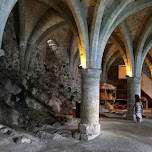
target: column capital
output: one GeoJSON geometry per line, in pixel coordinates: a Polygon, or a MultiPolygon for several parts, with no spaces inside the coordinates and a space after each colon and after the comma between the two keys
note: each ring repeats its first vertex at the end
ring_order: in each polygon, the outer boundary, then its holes
{"type": "Polygon", "coordinates": [[[89,69],[81,69],[81,73],[83,78],[98,78],[99,79],[100,78],[101,70],[99,69],[87,68],[89,69]]]}
{"type": "Polygon", "coordinates": [[[127,82],[130,83],[138,84],[142,82],[141,81],[142,77],[127,77],[127,82]]]}
{"type": "Polygon", "coordinates": [[[0,57],[4,55],[4,50],[0,49],[0,57]]]}

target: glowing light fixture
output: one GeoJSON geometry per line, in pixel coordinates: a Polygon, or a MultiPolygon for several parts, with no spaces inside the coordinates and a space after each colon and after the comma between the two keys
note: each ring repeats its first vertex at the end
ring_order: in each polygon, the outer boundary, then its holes
{"type": "Polygon", "coordinates": [[[83,56],[81,56],[81,62],[80,67],[81,65],[83,69],[86,69],[86,58],[83,56]]]}
{"type": "Polygon", "coordinates": [[[78,65],[82,67],[82,69],[86,69],[86,55],[85,51],[81,48],[80,53],[81,51],[80,59],[81,63],[82,64],[78,65]]]}
{"type": "Polygon", "coordinates": [[[127,65],[126,74],[127,76],[132,77],[132,71],[130,67],[128,66],[127,65]]]}

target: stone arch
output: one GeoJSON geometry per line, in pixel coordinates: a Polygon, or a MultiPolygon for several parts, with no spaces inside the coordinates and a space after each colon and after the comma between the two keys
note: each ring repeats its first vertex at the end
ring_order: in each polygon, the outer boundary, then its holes
{"type": "MultiPolygon", "coordinates": [[[[71,71],[74,67],[75,54],[77,53],[78,49],[76,45],[77,45],[76,42],[76,38],[75,40],[74,36],[72,36],[70,50],[70,65],[71,71]]],[[[79,56],[79,51],[78,54],[79,56]]]]}
{"type": "Polygon", "coordinates": [[[1,48],[3,34],[6,23],[10,13],[17,2],[19,0],[11,0],[8,2],[7,0],[7,2],[4,0],[2,0],[0,3],[0,19],[1,23],[0,30],[0,46],[1,48]]]}
{"type": "Polygon", "coordinates": [[[89,63],[89,45],[88,30],[87,19],[85,15],[82,11],[82,9],[80,1],[74,0],[66,0],[67,3],[70,8],[76,22],[79,33],[80,41],[79,45],[78,43],[80,54],[81,64],[84,68],[88,67],[89,63]]]}
{"type": "Polygon", "coordinates": [[[20,24],[19,22],[20,26],[20,34],[19,32],[20,36],[19,51],[20,64],[20,68],[23,69],[24,62],[24,58],[25,46],[25,1],[23,0],[21,0],[17,3],[19,3],[19,20],[20,24]]]}
{"type": "Polygon", "coordinates": [[[107,64],[105,75],[107,77],[109,70],[114,61],[120,56],[121,56],[120,52],[118,51],[114,53],[111,57],[107,64]]]}
{"type": "Polygon", "coordinates": [[[96,5],[94,11],[93,18],[90,31],[91,31],[90,34],[90,52],[89,50],[90,56],[90,67],[93,68],[94,68],[95,63],[96,59],[95,52],[97,52],[98,48],[98,42],[100,34],[101,23],[103,18],[104,11],[106,6],[106,3],[110,2],[106,0],[97,0],[96,5]]]}
{"type": "Polygon", "coordinates": [[[34,62],[37,54],[37,49],[39,45],[43,43],[49,38],[51,34],[55,33],[57,30],[61,29],[69,24],[66,23],[68,22],[63,22],[65,21],[61,22],[53,26],[48,29],[39,37],[35,43],[35,44],[30,52],[29,58],[27,58],[26,63],[26,67],[32,69],[33,67],[34,62]]]}
{"type": "Polygon", "coordinates": [[[112,8],[108,10],[105,17],[104,17],[100,31],[100,43],[101,41],[101,40],[105,40],[105,38],[108,33],[108,32],[112,26],[112,25],[118,16],[128,4],[132,2],[132,0],[127,0],[129,1],[124,0],[120,2],[118,1],[116,2],[115,0],[111,7],[112,8]]]}
{"type": "Polygon", "coordinates": [[[107,35],[107,39],[108,39],[115,28],[124,20],[129,16],[134,13],[138,11],[146,8],[152,6],[152,1],[150,0],[139,0],[141,1],[137,1],[133,2],[129,5],[122,11],[114,22],[111,29],[110,30],[107,35]]]}
{"type": "Polygon", "coordinates": [[[124,45],[122,41],[115,33],[114,31],[111,36],[112,41],[114,42],[119,49],[119,50],[126,65],[128,64],[126,53],[126,51],[124,50],[126,50],[124,45]]]}
{"type": "MultiPolygon", "coordinates": [[[[146,46],[146,41],[148,41],[149,32],[150,33],[152,33],[152,28],[151,30],[152,22],[152,18],[151,16],[146,20],[148,21],[144,24],[143,28],[144,27],[141,33],[140,39],[138,43],[138,46],[136,52],[135,61],[136,67],[137,69],[140,65],[141,63],[142,65],[144,60],[142,59],[145,59],[146,55],[147,54],[149,50],[144,49],[145,44],[146,46]]],[[[135,73],[137,76],[141,74],[139,70],[139,69],[135,71],[135,73]]],[[[147,42],[148,46],[150,42],[147,42]]],[[[151,40],[149,37],[149,41],[151,41],[151,40]]]]}
{"type": "MultiPolygon", "coordinates": [[[[85,38],[84,40],[82,33],[80,36],[80,34],[77,30],[77,25],[75,24],[83,23],[78,21],[80,20],[77,20],[77,15],[72,15],[75,14],[75,8],[72,3],[74,3],[74,1],[72,0],[71,2],[68,0],[66,0],[63,2],[59,0],[54,0],[56,1],[42,1],[47,4],[58,12],[70,25],[74,35],[75,39],[76,39],[80,54],[81,64],[85,66],[83,67],[86,67],[86,51],[84,50],[84,46],[85,38]],[[67,7],[65,4],[66,2],[68,5],[67,7]],[[71,11],[69,9],[70,6],[71,11]],[[74,22],[77,21],[79,22],[74,22]],[[80,44],[82,43],[83,45],[80,44]],[[72,11],[72,13],[70,12],[72,11]],[[80,37],[81,35],[81,39],[80,37]]],[[[76,2],[78,5],[79,7],[79,2],[77,0],[76,2]]],[[[79,10],[81,10],[81,14],[83,14],[81,9],[79,10]]],[[[81,8],[82,7],[80,7],[77,8],[81,8]]],[[[79,12],[79,11],[77,12],[78,14],[79,12]]],[[[90,41],[86,42],[87,43],[90,41]]],[[[39,0],[41,1],[43,0],[39,0]]],[[[82,19],[81,21],[83,21],[82,19]]]]}
{"type": "Polygon", "coordinates": [[[128,4],[132,2],[132,0],[127,1],[123,0],[124,1],[119,2],[121,3],[117,2],[117,6],[116,4],[111,6],[113,7],[110,9],[108,10],[110,10],[106,15],[104,18],[100,31],[100,35],[99,39],[98,50],[96,54],[94,55],[99,57],[97,59],[96,62],[97,60],[95,67],[99,69],[100,69],[102,57],[104,50],[106,44],[110,36],[107,38],[108,33],[109,31],[112,27],[112,25],[118,16],[128,4]]]}
{"type": "Polygon", "coordinates": [[[150,60],[146,57],[145,56],[145,61],[147,64],[150,70],[151,74],[151,79],[152,77],[152,64],[150,60]]]}
{"type": "Polygon", "coordinates": [[[123,21],[120,25],[120,29],[125,39],[126,49],[127,65],[127,75],[131,76],[130,77],[134,76],[134,60],[133,49],[133,45],[130,31],[129,27],[126,22],[127,21],[123,21]]]}
{"type": "Polygon", "coordinates": [[[152,35],[150,35],[147,40],[147,44],[144,50],[143,51],[142,55],[140,61],[141,59],[139,66],[139,70],[137,71],[138,73],[136,74],[141,75],[143,63],[144,63],[144,60],[147,54],[152,47],[152,35]]]}
{"type": "Polygon", "coordinates": [[[104,36],[101,32],[99,43],[98,49],[99,47],[98,53],[95,55],[98,56],[98,59],[96,63],[97,64],[96,67],[100,69],[103,52],[106,44],[110,36],[116,27],[126,18],[130,15],[138,11],[148,7],[152,6],[152,1],[150,0],[142,0],[140,1],[136,1],[131,3],[131,2],[130,0],[130,5],[128,2],[128,6],[124,7],[124,10],[123,10],[118,14],[116,19],[115,19],[107,32],[108,33],[104,36]],[[103,49],[100,49],[101,48],[103,49]]]}
{"type": "Polygon", "coordinates": [[[80,57],[78,49],[74,56],[73,67],[73,71],[74,75],[75,75],[77,71],[76,72],[77,68],[78,70],[77,65],[80,64],[80,57]]]}
{"type": "MultiPolygon", "coordinates": [[[[29,60],[29,59],[31,55],[32,51],[31,51],[36,42],[36,40],[37,40],[39,36],[38,33],[40,33],[40,30],[41,32],[43,28],[50,19],[50,17],[56,16],[60,16],[59,15],[56,11],[55,13],[52,9],[49,9],[49,11],[48,9],[40,19],[35,27],[31,33],[28,39],[25,52],[23,52],[24,61],[25,63],[30,61],[29,60]]],[[[27,68],[26,64],[24,68],[27,69],[28,67],[27,68]]],[[[63,20],[59,21],[60,22],[63,20]]]]}
{"type": "Polygon", "coordinates": [[[107,62],[106,61],[103,67],[102,76],[103,81],[102,79],[103,82],[107,80],[106,79],[108,74],[108,72],[111,66],[116,59],[117,58],[120,56],[121,56],[121,55],[120,51],[115,52],[112,56],[111,56],[107,62]]]}
{"type": "MultiPolygon", "coordinates": [[[[113,56],[109,59],[108,58],[108,62],[104,57],[104,59],[106,63],[104,63],[102,73],[103,79],[105,79],[105,76],[106,78],[110,67],[112,64],[116,59],[117,58],[120,56],[122,56],[123,59],[126,66],[127,66],[129,61],[128,62],[128,57],[129,55],[130,56],[131,53],[132,55],[133,50],[131,49],[132,52],[129,52],[127,49],[126,51],[126,48],[124,44],[124,43],[115,32],[113,32],[110,38],[119,49],[119,51],[115,52],[113,56]],[[128,51],[128,55],[127,57],[127,52],[128,51]]],[[[126,43],[129,43],[131,46],[129,47],[132,47],[131,41],[131,38],[129,34],[126,35],[129,36],[125,39],[128,39],[125,41],[129,41],[126,43]]],[[[110,52],[110,48],[109,51],[105,54],[108,54],[110,52]]],[[[124,29],[127,30],[124,32],[128,32],[128,29],[124,29]]]]}
{"type": "Polygon", "coordinates": [[[106,51],[104,55],[106,57],[104,58],[103,56],[103,61],[101,66],[102,68],[102,74],[104,75],[106,68],[107,63],[109,59],[108,53],[109,54],[110,53],[112,49],[114,44],[108,44],[106,47],[105,51],[106,51]]]}

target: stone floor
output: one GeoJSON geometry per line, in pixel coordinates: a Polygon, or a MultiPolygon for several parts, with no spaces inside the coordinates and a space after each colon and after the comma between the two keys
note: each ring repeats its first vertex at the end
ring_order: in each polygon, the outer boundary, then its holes
{"type": "MultiPolygon", "coordinates": [[[[52,141],[48,144],[41,144],[37,145],[36,143],[33,143],[29,145],[16,145],[8,142],[4,143],[0,143],[0,152],[21,152],[19,151],[26,152],[151,152],[152,150],[152,119],[150,119],[144,118],[143,122],[141,124],[137,124],[134,122],[118,118],[100,118],[101,128],[102,134],[92,141],[85,142],[81,142],[73,139],[71,138],[62,138],[56,139],[52,141]]],[[[78,126],[74,125],[70,128],[68,127],[70,126],[65,126],[59,129],[65,130],[74,129],[78,126]]],[[[2,138],[7,141],[7,137],[1,136],[0,134],[0,140],[2,140],[2,138]]]]}

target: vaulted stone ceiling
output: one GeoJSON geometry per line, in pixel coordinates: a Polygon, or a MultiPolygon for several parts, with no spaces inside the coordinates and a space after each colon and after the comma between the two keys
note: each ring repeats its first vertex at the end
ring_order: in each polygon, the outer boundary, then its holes
{"type": "MultiPolygon", "coordinates": [[[[29,51],[31,49],[31,45],[37,41],[39,43],[39,39],[42,35],[44,38],[49,27],[51,31],[59,29],[66,24],[71,28],[71,32],[77,40],[77,36],[80,37],[79,41],[84,41],[85,45],[89,43],[87,37],[93,38],[91,34],[93,28],[92,24],[97,18],[93,17],[97,11],[100,6],[100,14],[102,19],[102,23],[100,29],[100,39],[106,35],[103,39],[106,43],[101,45],[102,47],[95,52],[102,52],[98,54],[99,58],[97,63],[94,61],[97,55],[93,56],[91,52],[96,50],[91,46],[85,51],[88,51],[86,59],[89,60],[88,57],[93,58],[87,64],[91,63],[90,67],[95,68],[96,66],[101,67],[97,65],[102,59],[102,53],[108,51],[109,57],[119,51],[124,60],[125,64],[135,64],[133,63],[127,63],[133,60],[133,58],[129,57],[129,49],[127,45],[127,41],[125,35],[126,31],[122,32],[124,28],[120,25],[116,26],[120,22],[126,23],[122,26],[128,26],[130,37],[130,42],[133,42],[133,51],[135,55],[135,48],[138,42],[143,27],[148,18],[151,14],[152,9],[150,0],[142,1],[136,0],[138,1],[131,0],[127,1],[115,0],[83,0],[75,2],[76,1],[59,0],[53,1],[55,0],[28,0],[24,1],[20,0],[18,4],[17,3],[20,14],[20,27],[23,26],[20,30],[20,35],[17,35],[23,42],[20,43],[22,49],[22,43],[26,44],[20,56],[23,63],[22,68],[25,69],[29,68],[29,65],[34,58],[29,51]],[[100,49],[107,45],[115,44],[113,46],[107,47],[104,50],[100,49]],[[88,26],[88,36],[87,33],[87,24],[88,26]],[[105,33],[106,30],[110,32],[105,33]],[[109,37],[112,32],[111,38],[109,37]],[[85,21],[85,17],[88,19],[85,21]],[[84,37],[86,38],[81,38],[81,36],[84,37]],[[75,11],[78,9],[78,12],[75,11]],[[23,34],[25,35],[23,38],[23,34]],[[109,39],[107,43],[107,39],[109,39]],[[23,56],[26,55],[26,57],[23,56]]],[[[77,51],[74,53],[70,53],[72,58],[69,60],[73,62],[70,65],[77,64],[79,55],[77,51]]],[[[104,55],[108,53],[104,53],[103,57],[103,61],[111,59],[104,55]]],[[[98,45],[93,42],[89,45],[98,45]]],[[[68,51],[73,50],[73,48],[68,48],[68,51]]],[[[83,51],[79,54],[84,55],[83,51]]],[[[70,37],[69,40],[68,44],[70,44],[70,37]]],[[[78,44],[79,51],[81,50],[78,44]]],[[[97,23],[100,24],[101,20],[97,23]]]]}
{"type": "MultiPolygon", "coordinates": [[[[151,7],[138,11],[135,13],[126,18],[125,21],[128,27],[130,33],[130,37],[131,41],[133,44],[134,52],[137,47],[139,39],[140,39],[142,31],[143,31],[145,26],[148,22],[150,19],[152,12],[152,7],[151,7]]],[[[125,39],[125,36],[122,30],[120,25],[118,25],[115,29],[108,41],[107,46],[105,49],[105,51],[103,58],[103,64],[105,64],[105,62],[108,62],[108,58],[109,60],[112,58],[110,58],[112,54],[115,54],[115,52],[119,53],[122,57],[119,47],[120,44],[125,49],[126,46],[127,48],[127,43],[125,39]],[[109,58],[105,55],[107,54],[106,52],[112,52],[110,53],[109,54],[109,58]],[[111,47],[108,47],[111,42],[111,40],[113,45],[110,44],[111,47]],[[106,57],[106,61],[105,60],[106,57]]],[[[149,67],[150,71],[151,70],[152,58],[151,49],[150,49],[145,59],[145,61],[149,67]]],[[[118,56],[115,56],[115,60],[117,58],[118,56]]],[[[151,26],[152,28],[152,25],[148,25],[151,26]]]]}

